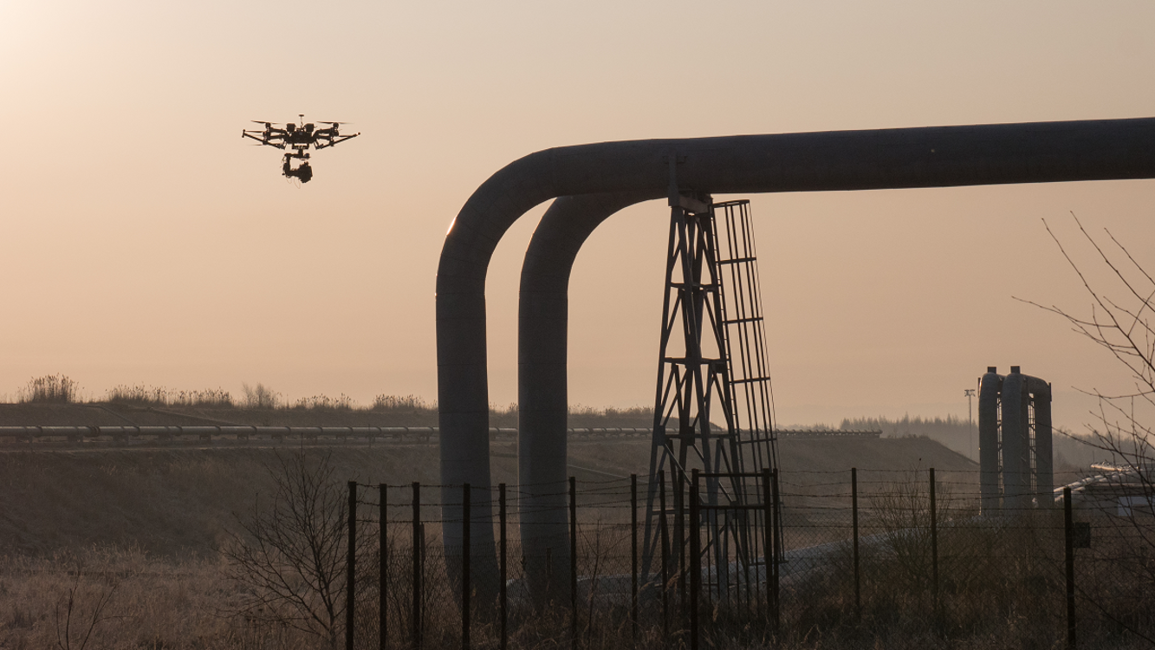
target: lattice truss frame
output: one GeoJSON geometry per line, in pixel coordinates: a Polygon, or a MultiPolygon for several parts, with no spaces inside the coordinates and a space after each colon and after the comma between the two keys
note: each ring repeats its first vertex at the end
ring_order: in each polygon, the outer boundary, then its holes
{"type": "MultiPolygon", "coordinates": [[[[646,575],[658,556],[675,561],[684,572],[686,548],[665,548],[669,535],[659,534],[662,515],[686,511],[684,501],[691,471],[696,468],[704,472],[702,525],[707,537],[700,553],[713,555],[714,566],[761,564],[758,556],[767,525],[759,508],[764,488],[756,477],[765,469],[777,469],[773,395],[765,347],[766,337],[749,200],[713,204],[707,196],[703,202],[682,202],[703,207],[672,206],[671,214],[648,492],[643,564],[646,575]],[[662,476],[671,478],[673,510],[663,510],[664,499],[658,493],[662,476]]],[[[675,519],[674,545],[686,543],[680,519],[675,519]]],[[[726,589],[726,576],[719,574],[717,588],[726,589]]]]}

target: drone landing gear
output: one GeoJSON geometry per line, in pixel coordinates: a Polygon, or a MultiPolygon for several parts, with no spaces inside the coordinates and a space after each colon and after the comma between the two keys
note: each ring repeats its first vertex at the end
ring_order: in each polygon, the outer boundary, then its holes
{"type": "Polygon", "coordinates": [[[297,178],[303,183],[308,183],[311,179],[313,174],[312,169],[308,161],[304,160],[300,165],[294,168],[291,161],[295,158],[308,158],[307,154],[303,156],[289,153],[291,154],[285,154],[282,169],[284,176],[288,178],[297,178]]]}

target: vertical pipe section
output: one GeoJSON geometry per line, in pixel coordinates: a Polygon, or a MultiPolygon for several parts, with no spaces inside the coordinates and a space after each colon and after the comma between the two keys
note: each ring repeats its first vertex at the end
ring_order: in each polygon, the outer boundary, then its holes
{"type": "Polygon", "coordinates": [[[1034,413],[1035,447],[1035,490],[1039,507],[1051,508],[1054,504],[1054,475],[1052,419],[1051,411],[1052,393],[1050,384],[1043,380],[1034,377],[1026,376],[1027,387],[1034,413]]]}
{"type": "Polygon", "coordinates": [[[978,416],[979,436],[981,515],[990,516],[998,512],[1001,504],[1000,493],[999,460],[999,405],[1002,377],[997,374],[997,367],[987,367],[987,371],[980,380],[978,416]]]}
{"type": "Polygon", "coordinates": [[[557,198],[542,217],[526,252],[520,282],[518,348],[519,383],[518,396],[518,472],[521,492],[519,507],[525,579],[532,598],[541,602],[561,599],[561,593],[547,594],[550,575],[562,575],[569,562],[566,556],[566,506],[565,497],[567,444],[568,388],[567,382],[568,328],[568,285],[572,267],[582,245],[601,222],[626,206],[661,194],[635,192],[557,198]]]}
{"type": "Polygon", "coordinates": [[[1011,372],[1004,378],[1001,392],[1002,432],[1002,475],[1004,491],[1004,506],[1011,515],[1020,515],[1029,508],[1031,495],[1030,480],[1029,435],[1027,415],[1028,403],[1024,376],[1019,372],[1019,366],[1011,366],[1011,372]]]}

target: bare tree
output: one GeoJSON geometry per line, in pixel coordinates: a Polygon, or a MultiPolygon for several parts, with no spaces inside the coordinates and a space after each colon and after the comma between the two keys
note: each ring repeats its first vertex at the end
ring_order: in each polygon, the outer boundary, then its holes
{"type": "Polygon", "coordinates": [[[1106,240],[1095,238],[1072,213],[1075,223],[1096,259],[1094,265],[1080,264],[1047,225],[1047,229],[1090,298],[1089,314],[1077,315],[1054,305],[1049,307],[1026,301],[1063,318],[1077,332],[1110,354],[1127,374],[1131,388],[1115,394],[1094,389],[1082,391],[1097,398],[1097,408],[1088,427],[1092,436],[1089,444],[1112,455],[1114,468],[1107,468],[1104,477],[1112,503],[1100,503],[1097,517],[1106,528],[1088,557],[1106,569],[1090,575],[1105,582],[1097,588],[1084,577],[1079,590],[1094,607],[1114,623],[1151,643],[1155,643],[1149,627],[1138,624],[1127,610],[1148,611],[1155,598],[1155,563],[1148,560],[1155,545],[1155,439],[1152,435],[1155,418],[1155,279],[1109,230],[1104,230],[1106,240]],[[1108,607],[1102,602],[1105,594],[1123,594],[1127,597],[1108,607]]]}
{"type": "Polygon", "coordinates": [[[1089,314],[1077,315],[1056,306],[1044,306],[1031,301],[1024,301],[1062,317],[1079,333],[1111,354],[1125,370],[1133,389],[1120,393],[1105,393],[1095,389],[1082,391],[1098,399],[1098,411],[1089,427],[1096,443],[1126,465],[1127,472],[1150,487],[1155,453],[1151,416],[1155,408],[1155,303],[1155,280],[1110,231],[1104,230],[1111,247],[1106,247],[1086,230],[1076,216],[1071,214],[1087,243],[1092,247],[1112,286],[1105,287],[1090,281],[1088,272],[1077,263],[1047,224],[1047,230],[1078,277],[1091,301],[1089,314]]]}
{"type": "Polygon", "coordinates": [[[335,646],[346,604],[343,593],[345,582],[347,539],[346,507],[341,484],[334,480],[335,469],[328,454],[312,460],[301,451],[286,455],[277,454],[277,463],[267,467],[274,485],[270,500],[262,501],[259,497],[250,515],[240,519],[240,531],[234,533],[224,552],[229,564],[231,577],[244,586],[245,600],[240,604],[239,613],[250,619],[279,623],[325,638],[335,646]]]}
{"type": "Polygon", "coordinates": [[[242,390],[244,394],[243,405],[248,408],[265,408],[269,409],[276,408],[282,404],[282,395],[261,383],[257,383],[255,387],[243,382],[242,385],[242,390]]]}

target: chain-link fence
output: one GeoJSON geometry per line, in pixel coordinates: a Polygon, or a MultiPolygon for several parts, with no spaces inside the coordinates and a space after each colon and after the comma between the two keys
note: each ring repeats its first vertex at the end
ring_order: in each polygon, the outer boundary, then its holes
{"type": "Polygon", "coordinates": [[[649,564],[645,557],[646,484],[636,478],[586,482],[571,480],[566,487],[570,539],[537,566],[523,554],[517,510],[522,491],[504,485],[488,490],[426,485],[371,486],[349,483],[353,541],[345,641],[350,648],[401,648],[802,647],[936,647],[960,641],[995,647],[1150,647],[1155,634],[1155,524],[1149,500],[1125,510],[1114,500],[1037,495],[1030,510],[979,513],[978,472],[860,471],[785,473],[758,487],[758,504],[709,501],[691,476],[666,486],[673,507],[658,513],[665,544],[656,544],[649,564]],[[772,526],[747,542],[717,542],[717,524],[772,526]],[[445,548],[443,524],[473,529],[457,548],[445,548]],[[443,499],[462,509],[462,517],[443,521],[443,499]],[[527,567],[542,566],[548,575],[527,575],[527,567]],[[493,532],[490,546],[482,526],[493,532]]]}

